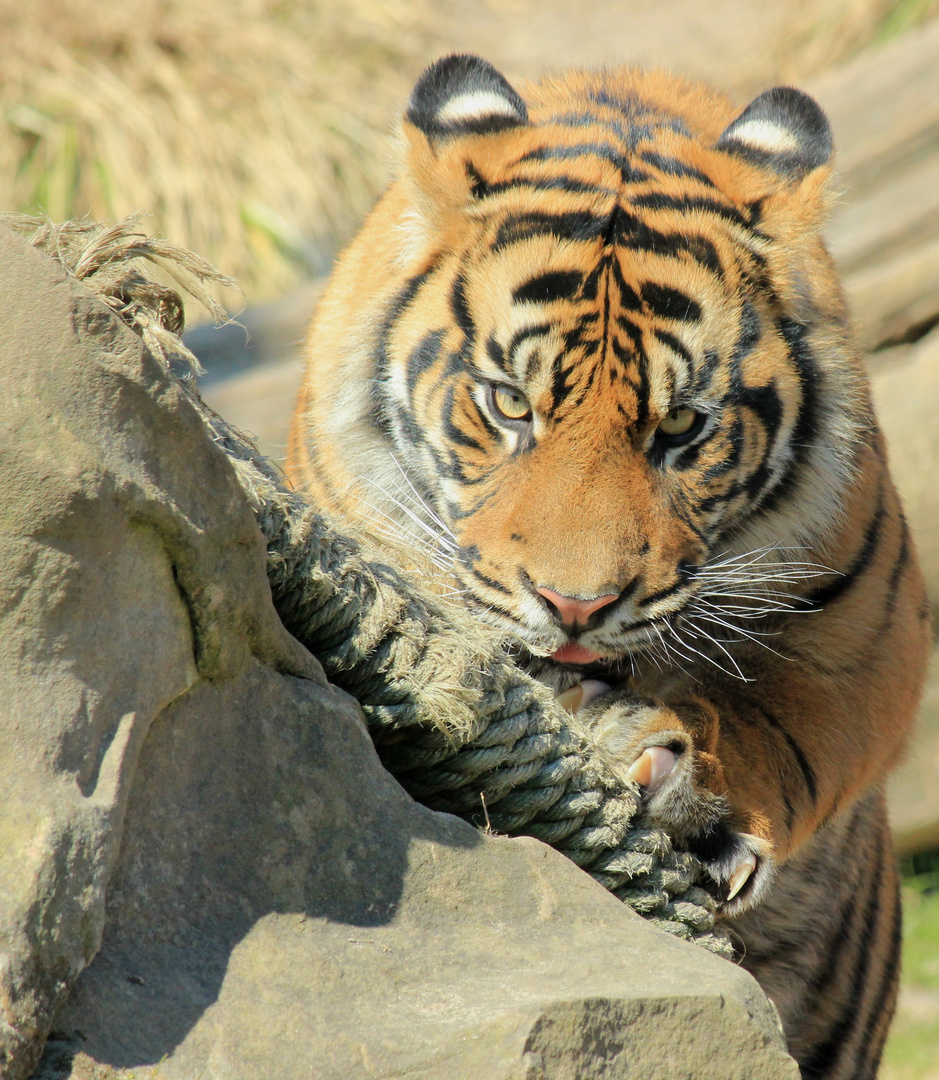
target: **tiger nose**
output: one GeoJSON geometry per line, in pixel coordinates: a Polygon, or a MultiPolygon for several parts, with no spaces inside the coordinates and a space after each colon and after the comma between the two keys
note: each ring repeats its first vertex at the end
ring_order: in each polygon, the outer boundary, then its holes
{"type": "Polygon", "coordinates": [[[581,599],[564,596],[548,588],[542,587],[536,587],[535,591],[547,600],[549,604],[556,612],[560,623],[565,626],[576,627],[583,626],[596,611],[618,599],[620,594],[609,594],[590,599],[581,599]]]}

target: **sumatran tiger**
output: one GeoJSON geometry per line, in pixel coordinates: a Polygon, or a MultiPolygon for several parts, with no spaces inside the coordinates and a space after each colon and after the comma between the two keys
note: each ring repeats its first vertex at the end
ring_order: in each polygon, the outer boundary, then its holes
{"type": "Polygon", "coordinates": [[[779,1009],[790,1048],[806,1078],[868,1078],[876,1073],[896,994],[900,924],[897,879],[884,809],[883,778],[900,757],[919,695],[929,638],[924,585],[894,487],[839,282],[820,234],[828,204],[832,140],[827,120],[814,100],[793,88],[771,88],[741,111],[721,94],[658,71],[575,71],[517,91],[488,62],[466,55],[440,59],[420,77],[403,117],[399,172],[336,267],[315,317],[287,461],[290,480],[340,521],[388,521],[417,549],[438,542],[462,602],[501,630],[533,671],[596,726],[642,788],[648,815],[705,862],[742,959],[779,1009]]]}

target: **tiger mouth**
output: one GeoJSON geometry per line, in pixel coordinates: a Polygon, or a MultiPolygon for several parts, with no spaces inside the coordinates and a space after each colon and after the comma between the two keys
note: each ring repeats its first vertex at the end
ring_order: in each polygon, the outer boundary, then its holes
{"type": "Polygon", "coordinates": [[[588,649],[575,641],[568,641],[548,657],[548,658],[558,664],[580,665],[592,663],[610,658],[588,649]]]}

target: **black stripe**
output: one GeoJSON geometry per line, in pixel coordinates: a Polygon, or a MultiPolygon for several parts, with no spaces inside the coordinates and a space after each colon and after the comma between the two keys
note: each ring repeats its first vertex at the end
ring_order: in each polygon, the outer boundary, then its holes
{"type": "Polygon", "coordinates": [[[455,407],[455,397],[456,387],[450,384],[445,393],[442,420],[445,434],[449,441],[459,446],[467,447],[481,452],[484,448],[476,439],[462,431],[456,424],[453,418],[455,407]]]}
{"type": "Polygon", "coordinates": [[[390,438],[392,434],[390,421],[386,413],[387,403],[383,400],[385,396],[383,392],[390,381],[390,368],[391,364],[388,348],[391,332],[397,320],[414,299],[424,282],[436,270],[436,262],[432,262],[425,271],[411,277],[393,299],[387,309],[379,332],[374,356],[375,370],[375,391],[372,395],[368,418],[371,425],[390,438]]]}
{"type": "Polygon", "coordinates": [[[491,247],[494,252],[523,240],[541,236],[548,236],[560,240],[580,241],[597,239],[603,235],[608,219],[583,211],[563,214],[533,213],[514,215],[506,219],[500,226],[491,247]]]}
{"type": "Polygon", "coordinates": [[[864,573],[871,563],[879,543],[882,526],[887,514],[882,488],[879,495],[877,508],[866,528],[863,541],[849,569],[829,583],[810,591],[805,597],[806,603],[805,610],[819,610],[836,601],[852,588],[858,577],[864,573]]]}
{"type": "MultiPolygon", "coordinates": [[[[840,904],[840,915],[835,929],[826,933],[823,956],[825,963],[824,968],[818,969],[806,987],[806,997],[811,1009],[826,1001],[834,984],[840,984],[841,972],[854,945],[853,926],[856,921],[867,919],[867,912],[859,908],[858,886],[866,884],[869,890],[867,907],[870,907],[871,896],[876,896],[877,885],[866,866],[879,866],[882,855],[882,834],[877,833],[878,846],[874,857],[864,866],[857,862],[846,864],[842,887],[834,896],[840,904]]],[[[844,860],[845,848],[854,844],[854,834],[865,829],[869,822],[865,820],[865,807],[859,804],[852,809],[849,820],[843,825],[843,838],[834,858],[844,860]]],[[[809,872],[811,877],[829,871],[830,861],[820,868],[812,866],[809,872]]]]}
{"type": "Polygon", "coordinates": [[[570,300],[576,298],[583,282],[583,274],[578,271],[551,271],[531,279],[514,290],[512,298],[515,303],[533,302],[538,303],[564,299],[570,300]]]}
{"type": "Polygon", "coordinates": [[[637,216],[629,213],[618,206],[612,215],[610,233],[612,243],[633,250],[641,250],[665,257],[677,257],[686,255],[719,277],[722,273],[721,261],[712,242],[701,235],[690,233],[667,233],[654,229],[637,216]]]}
{"type": "Polygon", "coordinates": [[[485,198],[491,191],[491,185],[474,166],[472,163],[466,161],[465,168],[466,175],[470,182],[472,195],[478,199],[485,198]]]}
{"type": "MultiPolygon", "coordinates": [[[[513,625],[517,626],[519,621],[517,615],[500,606],[489,599],[483,601],[479,599],[468,591],[461,598],[461,603],[486,613],[486,615],[493,614],[501,616],[513,625]]],[[[466,583],[461,580],[461,584],[466,583]]]]}
{"type": "Polygon", "coordinates": [[[494,336],[490,335],[487,340],[486,345],[487,354],[495,366],[502,372],[507,375],[512,374],[508,358],[505,351],[494,336]]]}
{"type": "Polygon", "coordinates": [[[452,286],[450,300],[451,311],[457,324],[462,331],[467,344],[471,344],[475,339],[476,334],[475,325],[470,314],[465,293],[466,278],[461,272],[455,279],[452,286]]]}
{"type": "Polygon", "coordinates": [[[620,150],[610,144],[602,143],[583,143],[574,145],[539,147],[524,154],[517,162],[567,160],[590,156],[595,157],[608,162],[618,170],[623,183],[641,183],[649,179],[649,174],[635,167],[620,150]]]}
{"type": "MultiPolygon", "coordinates": [[[[629,338],[635,350],[637,356],[641,359],[645,358],[644,342],[641,329],[633,322],[625,316],[619,315],[616,320],[616,324],[629,338]]],[[[624,351],[620,359],[628,361],[634,358],[624,351]]],[[[613,339],[614,349],[619,356],[620,354],[616,347],[618,343],[613,339]]]]}
{"type": "Polygon", "coordinates": [[[695,374],[694,391],[699,394],[710,388],[714,376],[721,365],[720,355],[715,350],[705,350],[703,354],[703,361],[699,365],[695,374]]]}
{"type": "Polygon", "coordinates": [[[897,599],[897,589],[902,575],[910,560],[911,555],[910,536],[908,524],[903,513],[899,511],[900,516],[901,538],[900,548],[888,581],[888,592],[886,600],[885,622],[884,628],[896,609],[897,599]]]}
{"type": "Polygon", "coordinates": [[[776,508],[786,500],[795,486],[812,447],[818,437],[819,426],[818,403],[821,375],[808,339],[809,331],[807,327],[787,318],[780,318],[776,326],[785,340],[790,360],[799,378],[801,394],[800,404],[790,440],[792,455],[783,473],[779,478],[760,509],[764,514],[776,508]]]}
{"type": "Polygon", "coordinates": [[[686,294],[676,289],[652,282],[646,282],[640,288],[640,294],[643,301],[656,316],[679,321],[692,322],[701,321],[701,307],[686,294]]]}
{"type": "Polygon", "coordinates": [[[740,332],[730,358],[730,364],[733,370],[739,374],[741,361],[747,357],[755,349],[761,338],[761,326],[758,314],[753,304],[748,300],[744,300],[739,314],[740,332]]]}
{"type": "Polygon", "coordinates": [[[691,353],[682,343],[679,339],[666,331],[656,328],[653,335],[684,361],[689,377],[693,374],[693,359],[691,353]]]}
{"type": "MultiPolygon", "coordinates": [[[[515,333],[507,349],[512,367],[513,373],[518,374],[517,368],[518,362],[517,351],[524,342],[534,337],[542,337],[550,333],[552,327],[550,323],[541,323],[521,329],[515,333]]],[[[526,365],[525,378],[531,378],[534,364],[540,357],[539,349],[533,349],[526,365]]]]}
{"type": "MultiPolygon", "coordinates": [[[[540,191],[563,191],[573,194],[602,194],[613,196],[617,193],[611,188],[581,180],[565,174],[541,177],[517,176],[503,181],[487,182],[473,169],[472,184],[473,195],[478,199],[496,195],[509,191],[525,188],[540,191]]],[[[468,165],[468,172],[473,167],[468,165]]]]}
{"type": "Polygon", "coordinates": [[[647,152],[640,155],[644,160],[662,172],[668,175],[685,177],[695,179],[713,189],[715,185],[709,176],[697,169],[677,159],[654,152],[647,152]]]}
{"type": "Polygon", "coordinates": [[[606,89],[596,89],[589,92],[590,99],[597,103],[617,110],[628,120],[632,126],[640,131],[643,136],[647,136],[657,128],[664,128],[686,136],[691,135],[685,124],[678,118],[662,111],[655,106],[636,97],[618,98],[606,89]]]}
{"type": "Polygon", "coordinates": [[[617,325],[630,337],[636,353],[631,354],[623,346],[618,337],[614,336],[609,340],[613,354],[624,366],[625,371],[633,371],[636,378],[628,380],[636,395],[637,410],[634,422],[640,429],[647,423],[649,416],[649,407],[650,387],[645,352],[641,333],[638,328],[623,316],[618,316],[617,325]]]}
{"type": "Polygon", "coordinates": [[[856,1047],[855,1066],[864,1068],[868,1075],[875,1076],[883,1050],[883,1044],[889,1024],[884,1024],[884,1014],[895,992],[901,962],[902,940],[902,915],[899,896],[895,894],[891,915],[890,938],[887,955],[874,998],[869,1008],[868,1022],[856,1047]],[[879,1026],[883,1030],[879,1046],[872,1046],[879,1026]]]}
{"type": "Polygon", "coordinates": [[[675,594],[687,585],[688,580],[687,575],[680,577],[671,585],[638,601],[637,606],[641,608],[675,594]]]}
{"type": "Polygon", "coordinates": [[[645,209],[657,210],[668,209],[684,212],[704,210],[749,230],[750,222],[734,207],[707,197],[674,196],[658,192],[637,195],[629,199],[632,205],[645,209]]]}
{"type": "Polygon", "coordinates": [[[637,311],[642,311],[642,302],[638,294],[625,279],[619,259],[614,252],[610,252],[605,258],[612,279],[616,286],[620,306],[628,310],[637,311]]]}
{"type": "MultiPolygon", "coordinates": [[[[879,907],[879,875],[869,879],[871,885],[868,901],[862,916],[857,922],[859,933],[850,939],[854,960],[853,969],[846,985],[843,972],[837,972],[838,987],[844,989],[844,1004],[839,1019],[830,1028],[828,1038],[815,1048],[807,1060],[800,1062],[803,1080],[821,1080],[830,1075],[845,1045],[847,1037],[859,1020],[864,1000],[864,987],[872,953],[872,945],[879,907]]],[[[885,856],[882,832],[878,861],[871,860],[868,864],[869,869],[874,870],[885,856]]],[[[830,981],[834,981],[835,971],[830,967],[830,981]]]]}
{"type": "Polygon", "coordinates": [[[771,728],[781,734],[793,755],[800,769],[804,784],[813,804],[818,804],[818,788],[817,779],[813,769],[800,745],[796,740],[783,726],[777,717],[771,713],[763,706],[755,705],[754,708],[757,715],[763,718],[771,728]]]}
{"type": "Polygon", "coordinates": [[[749,409],[756,414],[766,433],[766,442],[764,455],[757,467],[746,479],[744,486],[752,502],[756,502],[773,477],[770,471],[769,462],[777,442],[784,412],[783,404],[773,379],[767,386],[742,388],[732,395],[738,404],[749,409]]]}
{"type": "Polygon", "coordinates": [[[490,588],[505,595],[511,595],[511,590],[503,584],[492,579],[483,574],[474,567],[469,567],[471,574],[479,581],[490,588]]]}
{"type": "Polygon", "coordinates": [[[446,331],[440,329],[428,332],[411,352],[408,357],[406,367],[406,383],[409,396],[413,397],[414,390],[419,379],[425,373],[438,361],[441,347],[446,331]]]}
{"type": "Polygon", "coordinates": [[[416,446],[426,445],[426,440],[424,432],[410,412],[400,407],[397,402],[391,401],[388,405],[388,433],[395,443],[416,446]]]}
{"type": "Polygon", "coordinates": [[[552,365],[552,380],[551,389],[552,401],[550,407],[546,410],[549,415],[556,413],[562,403],[567,399],[569,392],[576,382],[578,372],[577,367],[570,364],[566,353],[562,352],[555,359],[552,365]]]}

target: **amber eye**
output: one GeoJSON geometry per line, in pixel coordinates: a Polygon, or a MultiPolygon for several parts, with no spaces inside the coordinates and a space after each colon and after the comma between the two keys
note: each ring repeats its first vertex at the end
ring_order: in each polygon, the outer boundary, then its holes
{"type": "Polygon", "coordinates": [[[682,441],[690,438],[699,431],[704,421],[704,415],[688,408],[681,408],[675,407],[660,422],[656,431],[657,435],[673,441],[682,441]]]}
{"type": "Polygon", "coordinates": [[[532,419],[532,412],[530,404],[526,396],[512,387],[504,384],[495,384],[490,386],[489,393],[490,402],[494,412],[502,418],[510,421],[523,422],[532,419]]]}

